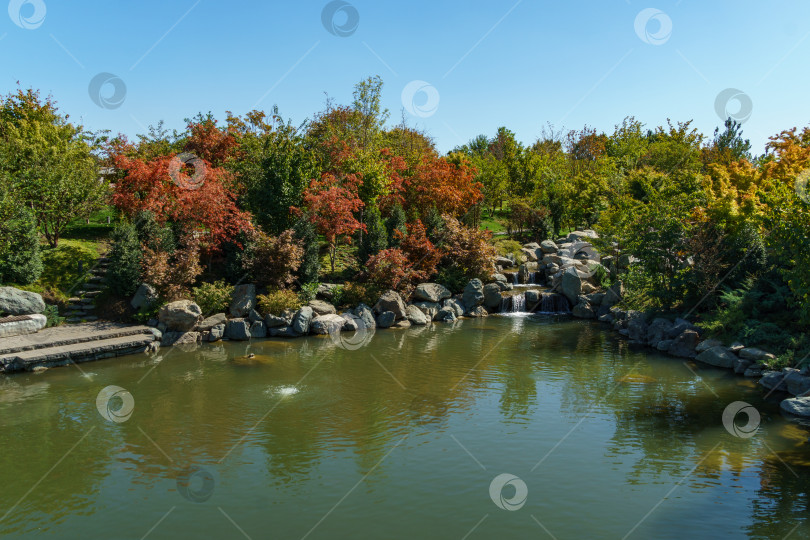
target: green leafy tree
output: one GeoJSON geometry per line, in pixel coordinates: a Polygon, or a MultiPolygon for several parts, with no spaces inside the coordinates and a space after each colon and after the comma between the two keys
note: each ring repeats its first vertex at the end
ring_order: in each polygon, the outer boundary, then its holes
{"type": "Polygon", "coordinates": [[[316,228],[307,214],[303,214],[295,221],[293,229],[294,233],[294,237],[299,243],[303,250],[303,254],[301,258],[301,262],[296,275],[300,283],[310,283],[317,282],[320,269],[320,247],[316,228]]]}
{"type": "Polygon", "coordinates": [[[376,206],[371,206],[365,210],[364,222],[366,226],[366,231],[359,244],[358,255],[359,259],[362,265],[372,256],[388,247],[388,234],[379,210],[376,206]]]}
{"type": "Polygon", "coordinates": [[[67,115],[61,115],[52,99],[41,100],[38,92],[30,90],[8,94],[0,103],[0,169],[21,201],[33,211],[40,229],[51,246],[56,247],[63,232],[72,221],[87,217],[103,203],[107,194],[107,187],[99,176],[97,161],[93,153],[95,142],[83,128],[69,123],[67,115]]]}
{"type": "Polygon", "coordinates": [[[43,268],[36,222],[31,212],[16,202],[6,193],[0,192],[0,282],[10,282],[22,285],[26,285],[34,282],[42,275],[43,268]]]}
{"type": "Polygon", "coordinates": [[[401,241],[402,235],[407,235],[406,221],[407,221],[406,215],[401,205],[396,205],[392,208],[390,216],[386,219],[386,228],[388,239],[388,245],[392,247],[399,247],[401,241]],[[401,235],[396,234],[397,230],[401,235]]]}
{"type": "Polygon", "coordinates": [[[128,222],[117,226],[111,235],[113,243],[109,255],[110,262],[106,277],[110,288],[117,294],[121,296],[129,296],[134,294],[140,283],[142,254],[141,245],[139,241],[136,227],[128,222]]]}

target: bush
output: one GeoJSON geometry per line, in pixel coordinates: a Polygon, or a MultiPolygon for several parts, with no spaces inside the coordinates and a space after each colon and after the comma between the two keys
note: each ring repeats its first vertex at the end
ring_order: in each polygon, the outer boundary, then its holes
{"type": "Polygon", "coordinates": [[[388,238],[388,245],[392,247],[399,247],[402,237],[407,234],[406,223],[406,215],[402,207],[397,204],[392,208],[391,213],[386,222],[386,227],[388,238]],[[398,231],[402,236],[396,235],[398,231]]]}
{"type": "Polygon", "coordinates": [[[346,282],[343,287],[340,299],[340,304],[335,301],[335,305],[343,305],[356,306],[362,302],[370,306],[375,304],[381,293],[380,289],[372,284],[362,284],[354,282],[346,282]]]}
{"type": "Polygon", "coordinates": [[[492,260],[496,253],[495,248],[490,243],[491,236],[489,232],[463,226],[455,219],[449,216],[445,216],[447,230],[443,244],[444,256],[441,266],[446,276],[462,276],[467,279],[479,278],[488,279],[493,270],[492,260]]]}
{"type": "Polygon", "coordinates": [[[298,294],[301,301],[305,303],[315,299],[320,285],[316,282],[303,284],[298,294]]]}
{"type": "Polygon", "coordinates": [[[296,272],[300,266],[304,253],[304,249],[300,247],[294,236],[294,230],[288,230],[283,232],[276,238],[260,232],[257,237],[250,254],[246,261],[246,268],[252,276],[254,281],[259,285],[275,289],[286,287],[294,281],[296,272]]]}
{"type": "Polygon", "coordinates": [[[142,257],[141,248],[136,229],[132,224],[121,224],[115,228],[112,234],[113,244],[109,255],[110,263],[106,275],[109,286],[117,295],[124,297],[133,295],[141,282],[141,263],[142,257]]]}
{"type": "Polygon", "coordinates": [[[259,295],[257,299],[259,311],[262,315],[272,314],[278,316],[286,309],[297,310],[303,305],[302,301],[294,291],[287,289],[275,290],[269,292],[265,295],[259,295]]]}
{"type": "Polygon", "coordinates": [[[371,256],[388,247],[387,231],[381,217],[379,210],[376,206],[371,206],[367,208],[364,220],[366,227],[366,232],[362,236],[362,240],[359,244],[358,249],[358,258],[361,263],[365,263],[371,256]]]}
{"type": "Polygon", "coordinates": [[[495,243],[495,245],[498,255],[506,257],[507,256],[512,255],[519,264],[526,262],[526,255],[521,251],[522,245],[518,242],[514,240],[500,240],[495,243]]]}
{"type": "Polygon", "coordinates": [[[154,286],[161,298],[167,301],[179,300],[189,296],[189,288],[201,273],[199,247],[198,242],[192,238],[186,238],[183,246],[179,248],[172,254],[156,251],[146,247],[143,256],[143,275],[144,281],[154,286]]]}
{"type": "Polygon", "coordinates": [[[43,313],[46,317],[46,323],[45,328],[47,328],[62,325],[65,319],[64,317],[59,316],[58,306],[54,305],[46,305],[46,309],[43,313]]]}
{"type": "Polygon", "coordinates": [[[220,280],[212,283],[204,283],[199,286],[192,289],[192,293],[194,301],[201,309],[204,314],[219,313],[224,312],[229,305],[234,287],[227,284],[224,281],[220,280]]]}
{"type": "Polygon", "coordinates": [[[43,268],[36,222],[32,213],[23,207],[18,207],[10,203],[0,211],[2,219],[0,223],[0,282],[12,282],[22,285],[26,285],[37,281],[42,273],[43,268]]]}

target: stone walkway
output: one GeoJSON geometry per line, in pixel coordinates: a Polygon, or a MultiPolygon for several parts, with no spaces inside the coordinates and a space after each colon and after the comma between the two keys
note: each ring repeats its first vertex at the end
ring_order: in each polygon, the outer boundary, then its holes
{"type": "Polygon", "coordinates": [[[32,371],[38,368],[85,362],[153,350],[157,347],[155,331],[145,326],[134,326],[109,322],[91,322],[48,328],[34,334],[0,339],[0,373],[9,373],[19,371],[32,371]]]}

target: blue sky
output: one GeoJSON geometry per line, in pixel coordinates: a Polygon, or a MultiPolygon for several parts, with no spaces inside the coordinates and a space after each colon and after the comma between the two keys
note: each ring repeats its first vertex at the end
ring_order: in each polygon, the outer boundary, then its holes
{"type": "Polygon", "coordinates": [[[408,3],[362,0],[332,4],[325,1],[267,2],[196,0],[137,1],[11,0],[8,11],[0,9],[0,93],[14,91],[17,82],[53,94],[62,110],[91,129],[107,129],[133,136],[162,119],[171,127],[182,128],[184,118],[209,110],[222,119],[228,109],[238,114],[279,105],[281,113],[298,124],[323,107],[326,92],[339,103],[350,103],[353,84],[376,73],[385,80],[384,104],[397,122],[405,106],[409,124],[425,129],[444,152],[482,132],[491,136],[501,124],[513,130],[525,144],[534,141],[548,121],[558,129],[578,129],[587,124],[608,132],[626,116],[633,115],[651,127],[672,120],[691,120],[707,135],[722,122],[715,109],[718,95],[731,88],[728,112],[748,116],[742,128],[760,154],[768,137],[785,128],[810,125],[810,101],[806,98],[810,80],[810,1],[790,0],[780,2],[667,0],[650,3],[637,0],[549,1],[412,1],[408,3]],[[100,73],[112,74],[101,78],[101,99],[90,97],[90,82],[100,73]],[[325,8],[335,12],[328,29],[322,21],[325,8]]]}

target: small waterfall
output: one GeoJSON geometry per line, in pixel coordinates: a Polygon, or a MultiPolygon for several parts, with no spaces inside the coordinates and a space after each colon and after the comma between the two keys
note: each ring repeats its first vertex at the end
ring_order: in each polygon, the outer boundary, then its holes
{"type": "Polygon", "coordinates": [[[539,312],[546,313],[570,313],[570,306],[566,297],[560,294],[552,293],[543,293],[541,296],[540,307],[539,312]]]}
{"type": "Polygon", "coordinates": [[[512,298],[511,313],[521,313],[526,311],[526,299],[525,294],[512,295],[511,300],[512,298]]]}
{"type": "Polygon", "coordinates": [[[511,272],[512,280],[512,285],[518,285],[518,272],[513,272],[512,274],[511,272]]]}
{"type": "Polygon", "coordinates": [[[536,284],[536,272],[530,272],[529,271],[527,284],[536,284]]]}

